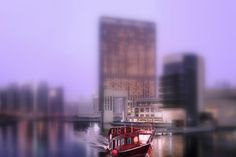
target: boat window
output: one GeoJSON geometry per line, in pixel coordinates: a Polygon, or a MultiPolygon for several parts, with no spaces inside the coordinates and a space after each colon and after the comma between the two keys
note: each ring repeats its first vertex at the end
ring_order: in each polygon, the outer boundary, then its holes
{"type": "Polygon", "coordinates": [[[124,145],[124,139],[123,137],[120,141],[120,144],[123,145],[124,145]]]}
{"type": "Polygon", "coordinates": [[[127,144],[131,144],[131,137],[129,137],[125,140],[128,140],[126,142],[127,144]]]}
{"type": "Polygon", "coordinates": [[[141,135],[140,133],[139,138],[140,143],[144,144],[147,143],[150,137],[150,135],[141,135]]]}
{"type": "Polygon", "coordinates": [[[112,148],[114,147],[112,147],[112,143],[111,141],[109,147],[112,148]]]}
{"type": "Polygon", "coordinates": [[[124,134],[124,128],[121,128],[121,134],[124,134]]]}
{"type": "Polygon", "coordinates": [[[112,96],[110,96],[109,103],[110,105],[111,103],[111,111],[112,109],[112,96]]]}
{"type": "Polygon", "coordinates": [[[116,143],[114,139],[113,142],[113,148],[114,150],[116,146],[115,145],[116,143]]]}

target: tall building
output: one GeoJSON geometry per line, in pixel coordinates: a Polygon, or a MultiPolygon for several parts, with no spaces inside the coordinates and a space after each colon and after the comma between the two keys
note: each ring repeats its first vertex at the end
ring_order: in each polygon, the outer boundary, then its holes
{"type": "Polygon", "coordinates": [[[151,22],[147,22],[105,17],[100,18],[100,37],[99,35],[100,44],[99,87],[99,108],[102,113],[103,122],[110,122],[114,120],[119,120],[127,118],[130,114],[132,106],[134,105],[134,101],[139,98],[151,98],[156,97],[156,45],[155,47],[156,39],[156,33],[155,24],[151,22]]]}
{"type": "Polygon", "coordinates": [[[6,89],[6,99],[7,97],[6,105],[7,111],[10,112],[14,113],[14,112],[18,111],[19,107],[20,107],[19,104],[19,88],[17,84],[13,83],[9,85],[6,89]]]}
{"type": "Polygon", "coordinates": [[[18,86],[16,83],[12,83],[7,86],[0,91],[0,98],[1,110],[2,112],[6,112],[10,114],[18,113],[24,111],[30,112],[33,108],[33,91],[31,91],[31,89],[29,85],[18,86]]]}
{"type": "Polygon", "coordinates": [[[34,99],[35,97],[32,85],[28,84],[25,84],[21,86],[19,96],[20,94],[20,109],[18,110],[25,112],[32,112],[34,109],[34,99]]]}
{"type": "Polygon", "coordinates": [[[7,93],[5,88],[2,88],[0,92],[0,103],[1,101],[0,105],[1,103],[0,111],[1,113],[6,111],[7,109],[7,93]]]}
{"type": "Polygon", "coordinates": [[[97,95],[93,95],[92,100],[93,108],[93,112],[94,114],[98,114],[99,112],[99,100],[97,95]]]}
{"type": "Polygon", "coordinates": [[[36,107],[37,105],[36,109],[37,107],[36,111],[42,115],[46,116],[48,114],[48,110],[49,96],[48,97],[49,93],[49,88],[47,83],[43,82],[42,82],[38,85],[36,93],[36,107]]]}
{"type": "Polygon", "coordinates": [[[63,88],[59,87],[55,88],[51,88],[49,92],[49,103],[48,110],[50,115],[53,116],[53,115],[62,116],[64,111],[64,93],[63,88]]]}
{"type": "Polygon", "coordinates": [[[203,61],[200,57],[193,54],[178,54],[172,55],[167,56],[164,60],[163,76],[161,77],[160,84],[161,88],[160,89],[161,94],[160,95],[162,102],[166,108],[181,108],[185,109],[187,117],[186,122],[187,126],[193,126],[197,125],[198,121],[198,112],[202,110],[204,87],[204,68],[203,61]]]}

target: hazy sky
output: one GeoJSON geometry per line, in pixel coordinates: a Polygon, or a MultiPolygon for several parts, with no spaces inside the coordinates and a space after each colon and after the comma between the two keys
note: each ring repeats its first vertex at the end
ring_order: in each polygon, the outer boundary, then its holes
{"type": "Polygon", "coordinates": [[[198,0],[194,1],[186,0],[4,0],[0,2],[0,85],[3,86],[8,83],[17,81],[21,83],[28,82],[36,82],[42,80],[46,80],[52,85],[64,85],[67,98],[75,100],[82,96],[88,96],[97,91],[98,66],[98,20],[100,16],[104,15],[152,21],[156,22],[157,28],[157,47],[158,75],[160,75],[161,58],[168,53],[177,53],[185,51],[192,51],[204,56],[206,63],[206,82],[209,87],[220,81],[229,81],[236,86],[236,15],[236,0],[198,0]]]}

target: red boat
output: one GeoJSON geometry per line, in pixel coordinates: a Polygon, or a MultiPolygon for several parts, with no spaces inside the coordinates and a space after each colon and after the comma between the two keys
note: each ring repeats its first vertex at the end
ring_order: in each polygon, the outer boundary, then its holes
{"type": "Polygon", "coordinates": [[[149,150],[150,152],[151,147],[151,143],[153,138],[155,134],[155,131],[153,130],[142,129],[130,127],[123,127],[121,128],[111,128],[108,133],[108,141],[109,143],[108,150],[110,154],[110,155],[115,156],[127,156],[127,157],[143,155],[148,153],[149,150]]]}

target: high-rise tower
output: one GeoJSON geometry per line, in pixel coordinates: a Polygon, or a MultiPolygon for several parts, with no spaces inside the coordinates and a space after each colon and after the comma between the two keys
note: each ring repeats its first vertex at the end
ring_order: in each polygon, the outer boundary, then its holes
{"type": "Polygon", "coordinates": [[[113,120],[118,120],[126,118],[126,116],[130,114],[132,105],[137,98],[151,98],[156,97],[156,35],[155,24],[151,22],[147,22],[115,18],[103,17],[100,21],[100,45],[99,86],[99,102],[100,110],[103,114],[103,122],[109,122],[113,120]]]}

